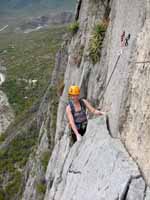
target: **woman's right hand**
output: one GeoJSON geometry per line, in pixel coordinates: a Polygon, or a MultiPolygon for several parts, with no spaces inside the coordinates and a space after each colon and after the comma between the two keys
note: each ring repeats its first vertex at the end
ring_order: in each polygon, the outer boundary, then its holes
{"type": "Polygon", "coordinates": [[[82,139],[82,137],[79,133],[75,136],[77,137],[77,141],[81,141],[82,139]]]}

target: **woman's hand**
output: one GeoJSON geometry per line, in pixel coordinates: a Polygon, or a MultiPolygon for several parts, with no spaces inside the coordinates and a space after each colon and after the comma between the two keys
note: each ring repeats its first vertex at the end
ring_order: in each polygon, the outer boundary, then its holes
{"type": "Polygon", "coordinates": [[[105,115],[106,113],[102,111],[96,110],[95,109],[94,114],[99,115],[105,115]]]}
{"type": "Polygon", "coordinates": [[[76,133],[77,141],[81,141],[82,140],[82,136],[78,133],[77,135],[76,133]]]}

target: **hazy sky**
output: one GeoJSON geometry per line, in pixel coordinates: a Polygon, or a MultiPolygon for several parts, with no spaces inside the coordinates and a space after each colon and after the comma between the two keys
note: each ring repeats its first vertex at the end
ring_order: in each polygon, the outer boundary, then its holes
{"type": "Polygon", "coordinates": [[[0,0],[0,10],[3,9],[22,9],[26,7],[26,8],[29,7],[27,8],[34,6],[38,6],[50,8],[54,9],[59,8],[64,8],[69,9],[67,8],[73,9],[75,5],[76,1],[77,0],[0,0]]]}

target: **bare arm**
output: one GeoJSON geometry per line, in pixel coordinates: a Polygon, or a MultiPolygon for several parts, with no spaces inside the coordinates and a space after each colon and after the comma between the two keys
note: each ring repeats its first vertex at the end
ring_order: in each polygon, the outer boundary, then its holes
{"type": "Polygon", "coordinates": [[[94,114],[98,115],[102,115],[105,113],[103,112],[98,110],[93,107],[87,100],[83,99],[84,102],[89,111],[93,113],[94,114]]]}
{"type": "Polygon", "coordinates": [[[74,122],[74,121],[71,111],[69,104],[66,108],[66,111],[67,117],[71,126],[71,127],[73,130],[76,136],[79,134],[79,133],[74,122]]]}

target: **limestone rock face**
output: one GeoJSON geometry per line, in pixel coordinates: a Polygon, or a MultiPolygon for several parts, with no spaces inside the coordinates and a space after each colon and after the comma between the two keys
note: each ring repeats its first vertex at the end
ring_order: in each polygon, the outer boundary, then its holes
{"type": "Polygon", "coordinates": [[[68,51],[69,55],[64,81],[65,79],[65,85],[64,92],[62,96],[62,101],[60,102],[58,111],[59,115],[57,121],[57,125],[56,140],[62,136],[65,125],[63,116],[66,105],[63,103],[67,101],[67,92],[70,84],[78,84],[81,88],[81,96],[88,98],[95,106],[101,106],[103,101],[103,107],[110,107],[109,118],[111,131],[114,136],[119,136],[120,117],[124,103],[125,105],[124,98],[128,90],[128,80],[130,69],[129,61],[131,63],[135,49],[138,36],[144,24],[146,14],[147,2],[145,1],[136,0],[129,3],[127,0],[118,1],[98,1],[83,0],[81,1],[80,10],[78,18],[79,22],[79,29],[76,35],[72,39],[68,51]],[[106,13],[106,8],[111,10],[109,18],[107,19],[109,23],[102,49],[100,61],[99,60],[94,66],[89,55],[89,43],[95,24],[100,23],[104,20],[106,13]],[[124,30],[126,38],[130,33],[130,38],[128,42],[128,46],[121,48],[121,36],[124,30]],[[117,67],[105,92],[105,88],[121,51],[122,53],[118,62],[117,67]]]}
{"type": "Polygon", "coordinates": [[[0,91],[0,135],[5,132],[5,131],[7,128],[11,123],[12,121],[13,123],[14,117],[14,113],[8,102],[8,100],[6,94],[5,95],[3,91],[0,91]]]}
{"type": "Polygon", "coordinates": [[[77,200],[81,200],[85,199],[89,200],[93,199],[97,200],[102,199],[108,199],[112,200],[119,199],[137,199],[142,200],[144,196],[145,192],[145,183],[141,177],[140,173],[136,165],[133,161],[129,156],[124,147],[119,139],[115,139],[111,138],[107,130],[105,118],[100,118],[89,120],[88,126],[86,134],[83,138],[81,142],[76,142],[73,146],[69,148],[69,141],[67,133],[63,137],[56,145],[54,149],[53,154],[50,160],[48,169],[47,170],[47,177],[48,185],[46,195],[44,200],[54,199],[52,200],[70,200],[72,199],[77,200]],[[53,169],[51,172],[48,170],[53,169]]]}
{"type": "Polygon", "coordinates": [[[127,195],[126,199],[131,200],[137,199],[138,200],[144,199],[145,194],[144,190],[145,192],[145,184],[142,178],[140,178],[136,179],[132,180],[132,181],[129,187],[129,191],[127,195]]]}
{"type": "MultiPolygon", "coordinates": [[[[5,132],[5,131],[8,127],[14,120],[14,114],[13,110],[10,105],[8,101],[8,99],[6,95],[1,89],[0,92],[0,135],[5,132]]],[[[0,86],[2,85],[5,80],[6,67],[5,69],[5,67],[1,65],[1,62],[0,65],[0,86]]]]}
{"type": "Polygon", "coordinates": [[[144,200],[150,200],[150,188],[148,187],[146,191],[146,195],[144,200]]]}
{"type": "MultiPolygon", "coordinates": [[[[75,17],[79,24],[79,28],[76,34],[73,35],[65,55],[62,53],[58,54],[57,64],[54,73],[54,77],[51,82],[51,87],[56,83],[59,78],[58,73],[62,70],[64,78],[64,89],[60,99],[57,114],[57,118],[56,135],[53,131],[48,138],[54,148],[45,175],[40,167],[31,165],[31,170],[35,166],[36,172],[35,176],[30,172],[23,197],[23,200],[33,200],[42,198],[45,200],[92,200],[126,200],[150,200],[150,194],[148,185],[150,182],[149,142],[150,140],[149,131],[149,59],[150,51],[149,47],[150,17],[150,4],[149,0],[135,0],[131,1],[125,0],[107,0],[103,1],[91,0],[79,0],[75,17]],[[90,119],[87,131],[81,142],[76,142],[72,147],[70,140],[65,113],[65,109],[68,101],[68,89],[71,84],[78,84],[81,88],[81,96],[86,98],[96,107],[109,108],[107,121],[105,118],[90,119]],[[108,25],[102,47],[100,60],[94,65],[92,61],[89,52],[89,45],[95,24],[103,22],[106,18],[108,25]],[[46,186],[46,193],[42,197],[37,195],[35,183],[39,174],[44,178],[46,186]],[[127,45],[121,45],[121,35],[125,30],[125,37],[130,36],[127,45]],[[115,64],[117,64],[116,68],[110,80],[115,64]]],[[[51,119],[52,115],[52,103],[47,103],[50,98],[50,94],[51,88],[49,88],[41,104],[37,119],[41,134],[39,142],[41,148],[37,150],[37,155],[44,147],[48,149],[45,133],[50,133],[52,129],[52,123],[51,119]]]]}
{"type": "Polygon", "coordinates": [[[122,136],[125,143],[130,152],[139,165],[143,171],[144,175],[150,185],[150,162],[149,158],[150,150],[150,115],[149,111],[150,103],[150,96],[149,94],[150,90],[150,86],[149,82],[150,78],[150,62],[148,62],[150,57],[150,48],[149,44],[150,40],[150,36],[148,33],[150,29],[150,18],[146,20],[143,28],[137,39],[137,46],[135,52],[134,61],[131,65],[131,73],[129,79],[130,83],[128,93],[126,100],[126,105],[124,109],[126,112],[126,117],[123,126],[122,136]]]}
{"type": "Polygon", "coordinates": [[[55,104],[56,104],[56,99],[58,94],[56,94],[53,88],[57,85],[62,81],[62,77],[65,69],[65,65],[67,56],[67,52],[65,51],[66,47],[66,46],[65,42],[62,46],[62,47],[56,56],[56,62],[55,66],[49,86],[46,91],[45,95],[44,95],[37,114],[35,117],[36,118],[37,126],[40,131],[39,132],[39,136],[37,149],[35,149],[30,158],[25,169],[25,185],[22,197],[22,200],[42,200],[44,197],[44,193],[46,189],[45,173],[46,169],[47,159],[49,159],[54,146],[55,125],[53,124],[55,123],[54,118],[56,114],[55,111],[57,108],[55,104]]]}
{"type": "Polygon", "coordinates": [[[105,63],[104,68],[108,67],[107,77],[106,84],[112,72],[117,60],[121,50],[122,52],[115,71],[112,77],[104,96],[104,101],[105,105],[109,106],[111,110],[109,114],[109,119],[110,123],[111,131],[114,136],[118,136],[119,131],[120,115],[122,112],[122,106],[124,105],[124,101],[123,97],[126,95],[128,86],[128,79],[131,65],[128,63],[133,61],[133,55],[135,51],[136,42],[139,34],[141,32],[145,18],[146,10],[146,1],[135,0],[129,3],[130,2],[122,0],[120,1],[113,1],[113,3],[110,18],[110,25],[108,31],[108,39],[106,36],[106,40],[109,41],[107,47],[107,56],[105,59],[105,63]],[[121,36],[124,30],[126,38],[130,33],[130,38],[128,42],[128,46],[121,48],[121,36]]]}
{"type": "MultiPolygon", "coordinates": [[[[57,124],[57,128],[55,140],[60,139],[63,134],[66,123],[64,116],[66,105],[68,101],[68,89],[71,84],[78,84],[81,88],[81,97],[88,97],[93,103],[97,102],[99,94],[95,97],[95,80],[97,80],[97,76],[104,70],[97,66],[99,65],[93,66],[91,59],[89,57],[89,43],[95,24],[101,23],[105,15],[105,9],[110,6],[110,1],[106,0],[104,4],[102,1],[96,1],[94,2],[90,0],[82,0],[84,1],[79,1],[80,7],[78,18],[79,24],[79,29],[77,33],[73,37],[70,43],[68,50],[68,60],[65,73],[64,80],[65,85],[63,93],[60,100],[58,111],[57,124]]],[[[99,87],[99,84],[96,86],[99,87]]]]}
{"type": "Polygon", "coordinates": [[[149,60],[149,24],[150,2],[148,1],[135,0],[131,2],[126,0],[106,1],[96,1],[85,0],[79,1],[78,14],[76,17],[79,22],[79,29],[76,35],[73,36],[68,51],[68,62],[64,79],[65,81],[65,87],[59,104],[57,122],[57,128],[55,142],[57,142],[63,135],[67,123],[64,114],[68,97],[67,92],[70,84],[78,84],[81,88],[81,95],[88,99],[96,107],[109,108],[108,119],[109,117],[109,129],[113,137],[120,137],[126,145],[127,149],[141,169],[148,183],[150,179],[149,169],[150,165],[148,156],[149,154],[149,108],[149,85],[149,63],[139,64],[135,63],[137,62],[149,60]],[[109,22],[102,49],[100,61],[95,64],[92,63],[89,54],[89,43],[94,25],[99,22],[103,21],[106,9],[110,8],[109,22]],[[122,47],[121,38],[123,31],[125,31],[125,38],[130,34],[130,38],[127,45],[122,47]],[[110,77],[116,63],[118,64],[110,80],[110,77]],[[81,55],[79,60],[75,59],[81,55]],[[109,78],[110,81],[108,85],[109,78]]]}

